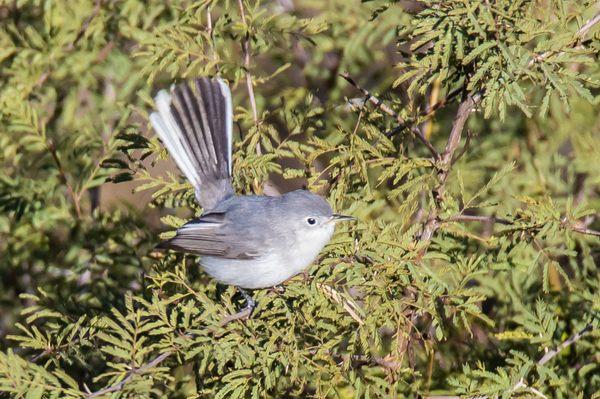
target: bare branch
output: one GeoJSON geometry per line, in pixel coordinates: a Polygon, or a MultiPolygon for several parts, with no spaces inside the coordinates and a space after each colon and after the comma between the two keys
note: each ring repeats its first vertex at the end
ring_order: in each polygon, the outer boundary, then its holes
{"type": "Polygon", "coordinates": [[[66,51],[70,51],[74,49],[78,42],[82,39],[91,23],[94,18],[99,14],[101,7],[102,0],[96,0],[95,3],[94,9],[91,15],[86,18],[78,31],[76,36],[74,40],[66,47],[66,51]]]}
{"type": "MultiPolygon", "coordinates": [[[[403,126],[406,122],[403,118],[388,106],[368,91],[360,86],[346,73],[340,73],[339,75],[343,78],[350,84],[364,94],[367,100],[374,104],[376,108],[380,109],[387,114],[393,117],[403,126]]],[[[438,152],[417,127],[412,126],[410,129],[414,136],[426,146],[433,156],[435,160],[439,160],[440,156],[438,152]]]]}
{"type": "Polygon", "coordinates": [[[592,323],[588,323],[583,329],[576,333],[565,341],[563,342],[555,349],[546,353],[537,363],[540,367],[541,366],[547,363],[559,354],[560,352],[574,343],[578,341],[592,330],[592,323]]]}
{"type": "MultiPolygon", "coordinates": [[[[249,33],[246,33],[242,45],[244,57],[244,65],[246,80],[247,89],[253,113],[254,123],[257,124],[258,122],[258,115],[254,92],[253,87],[252,76],[250,70],[250,42],[249,33]]],[[[243,0],[238,0],[238,5],[243,25],[246,25],[246,19],[244,7],[243,0]]]]}
{"type": "MultiPolygon", "coordinates": [[[[418,115],[418,118],[423,118],[420,122],[424,122],[430,119],[434,114],[438,110],[443,108],[447,105],[464,91],[464,87],[458,87],[450,92],[445,98],[430,106],[418,115]]],[[[388,134],[392,135],[396,133],[405,129],[409,123],[413,123],[415,120],[406,120],[406,121],[390,131],[388,134]]]]}
{"type": "Polygon", "coordinates": [[[467,120],[470,114],[475,108],[476,104],[479,100],[480,96],[467,96],[467,98],[460,103],[456,116],[453,122],[452,129],[450,134],[444,151],[441,156],[441,163],[442,173],[439,180],[444,184],[450,171],[453,156],[459,144],[467,120]]]}
{"type": "MultiPolygon", "coordinates": [[[[573,44],[576,45],[579,40],[583,38],[596,24],[600,23],[600,12],[599,12],[584,24],[576,33],[576,43],[573,44]]],[[[547,58],[556,53],[553,51],[547,51],[543,53],[533,57],[529,62],[527,66],[530,67],[536,63],[542,61],[547,58]]],[[[562,51],[557,54],[560,55],[564,54],[564,51],[562,51]]]]}
{"type": "Polygon", "coordinates": [[[570,229],[575,232],[577,232],[583,234],[591,235],[595,236],[600,237],[600,231],[598,231],[590,229],[584,227],[570,226],[570,229]]]}
{"type": "MultiPolygon", "coordinates": [[[[460,87],[453,90],[442,100],[432,105],[419,115],[420,118],[429,118],[438,110],[444,107],[460,94],[464,89],[464,87],[460,87]]],[[[596,24],[600,23],[600,12],[589,20],[577,31],[576,36],[577,40],[581,40],[596,24]]],[[[532,66],[537,62],[541,61],[553,54],[552,50],[535,56],[528,62],[528,67],[532,66]]],[[[396,128],[391,131],[391,135],[406,128],[406,124],[412,121],[406,121],[396,128]]]]}

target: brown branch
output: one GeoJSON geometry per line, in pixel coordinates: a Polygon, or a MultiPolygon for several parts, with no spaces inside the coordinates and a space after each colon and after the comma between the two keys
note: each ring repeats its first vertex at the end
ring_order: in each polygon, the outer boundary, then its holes
{"type": "MultiPolygon", "coordinates": [[[[252,312],[252,308],[245,308],[240,311],[236,313],[227,316],[223,318],[219,324],[219,327],[224,327],[228,324],[234,321],[241,320],[246,320],[250,317],[252,312]]],[[[212,332],[216,334],[216,331],[212,331],[212,332]]]]}
{"type": "MultiPolygon", "coordinates": [[[[444,107],[461,93],[464,89],[464,87],[460,87],[453,90],[442,100],[434,104],[418,115],[419,118],[429,118],[438,110],[444,107]]],[[[576,33],[577,40],[581,40],[596,24],[600,23],[600,12],[599,12],[582,26],[576,33]]],[[[553,51],[548,51],[533,57],[529,62],[528,67],[532,66],[537,62],[544,60],[553,54],[553,51]]],[[[393,129],[389,134],[394,134],[399,131],[405,129],[407,124],[414,122],[409,120],[404,122],[399,126],[393,129]]],[[[564,52],[558,53],[563,54],[564,52]]]]}
{"type": "Polygon", "coordinates": [[[600,231],[598,231],[582,227],[570,226],[570,229],[575,232],[583,234],[591,235],[595,236],[600,237],[600,231]]]}
{"type": "MultiPolygon", "coordinates": [[[[497,218],[493,216],[469,215],[456,215],[448,219],[440,221],[440,223],[449,222],[458,222],[463,221],[467,222],[471,221],[487,223],[494,223],[506,225],[513,225],[514,223],[509,220],[501,218],[497,218]]],[[[562,223],[562,226],[566,229],[570,230],[577,233],[595,236],[600,237],[600,231],[595,230],[587,228],[577,224],[567,223],[562,223]]]]}
{"type": "Polygon", "coordinates": [[[78,31],[75,38],[66,48],[67,51],[71,51],[83,37],[85,33],[90,25],[93,19],[99,14],[101,6],[102,0],[96,0],[95,3],[94,9],[91,15],[88,16],[84,21],[82,25],[78,31]]]}
{"type": "MultiPolygon", "coordinates": [[[[339,75],[349,83],[365,95],[366,99],[375,105],[375,107],[381,110],[387,114],[393,117],[402,125],[407,122],[398,114],[388,106],[368,91],[360,86],[350,77],[348,73],[340,73],[339,75]]],[[[440,155],[430,142],[417,127],[412,126],[410,130],[418,140],[422,142],[426,146],[433,156],[436,161],[440,159],[440,155]]]]}
{"type": "Polygon", "coordinates": [[[452,129],[447,141],[445,149],[441,156],[439,167],[438,178],[439,182],[434,191],[434,195],[435,207],[431,211],[420,236],[420,241],[430,241],[434,233],[440,227],[440,222],[438,218],[441,199],[443,198],[447,179],[451,169],[453,156],[457,149],[460,142],[465,125],[470,114],[474,109],[480,98],[480,96],[468,96],[460,103],[457,113],[453,122],[452,129]]]}
{"type": "MultiPolygon", "coordinates": [[[[482,98],[482,92],[478,92],[473,95],[469,95],[460,103],[458,111],[453,123],[452,129],[444,151],[441,156],[440,165],[438,174],[439,182],[438,186],[433,190],[435,206],[431,211],[420,236],[421,241],[430,241],[433,235],[440,225],[439,214],[440,203],[444,195],[446,181],[451,170],[453,156],[459,144],[465,124],[470,114],[482,98]]],[[[577,40],[583,38],[596,24],[600,23],[600,11],[579,29],[576,34],[577,40]]],[[[536,62],[550,56],[553,52],[546,52],[541,54],[537,57],[533,57],[528,66],[532,66],[536,62]]],[[[596,235],[596,231],[585,228],[575,227],[571,226],[572,230],[585,234],[596,235]]]]}
{"type": "Polygon", "coordinates": [[[66,173],[58,156],[54,142],[49,138],[46,143],[46,147],[51,154],[54,161],[59,171],[61,183],[65,185],[67,188],[68,193],[72,200],[78,218],[81,219],[82,215],[80,205],[80,198],[75,193],[72,186],[69,182],[67,178],[66,173]]]}
{"type": "MultiPolygon", "coordinates": [[[[258,122],[258,115],[254,92],[253,88],[252,77],[250,70],[250,41],[249,32],[246,32],[244,39],[242,43],[242,47],[244,56],[244,65],[246,81],[247,89],[251,105],[255,126],[258,122]]],[[[246,18],[244,9],[243,0],[238,0],[238,5],[243,25],[246,27],[246,18]]]]}
{"type": "Polygon", "coordinates": [[[581,339],[582,337],[586,335],[591,331],[593,326],[589,322],[583,329],[576,333],[556,347],[555,349],[546,353],[537,363],[537,365],[541,366],[547,363],[559,354],[560,352],[581,339]]]}
{"type": "MultiPolygon", "coordinates": [[[[574,45],[586,35],[596,24],[600,23],[600,12],[599,12],[584,24],[576,33],[576,41],[574,45]]],[[[542,61],[555,53],[555,51],[550,50],[538,55],[533,57],[529,62],[527,66],[530,67],[536,63],[542,61]]],[[[557,54],[560,56],[566,52],[562,51],[557,54]]]]}
{"type": "MultiPolygon", "coordinates": [[[[96,0],[93,12],[85,19],[77,33],[75,39],[70,43],[64,47],[64,52],[69,53],[74,50],[78,42],[82,39],[90,25],[93,19],[99,14],[102,4],[102,0],[96,0]]],[[[51,68],[47,68],[40,76],[40,77],[36,83],[37,88],[38,87],[42,86],[49,77],[51,72],[51,68]]]]}
{"type": "Polygon", "coordinates": [[[445,98],[438,102],[432,105],[427,108],[422,112],[418,114],[417,118],[405,121],[387,134],[392,135],[407,128],[409,123],[414,123],[415,119],[422,118],[421,122],[425,122],[438,110],[443,108],[462,93],[465,90],[462,86],[451,91],[445,98]]]}
{"type": "MultiPolygon", "coordinates": [[[[463,100],[459,106],[456,116],[453,122],[452,129],[445,148],[441,156],[441,166],[442,172],[440,176],[441,188],[444,188],[446,180],[450,171],[453,156],[459,145],[466,122],[470,114],[474,109],[480,97],[478,96],[473,97],[468,95],[467,98],[463,100]]],[[[440,193],[438,188],[438,193],[440,193]]]]}
{"type": "Polygon", "coordinates": [[[176,351],[172,349],[161,354],[148,363],[139,368],[131,370],[126,376],[123,380],[108,387],[85,395],[85,398],[94,398],[98,397],[114,392],[122,390],[128,382],[129,382],[137,375],[142,375],[150,371],[161,363],[176,351]]]}
{"type": "Polygon", "coordinates": [[[471,140],[472,136],[472,132],[468,129],[467,128],[467,133],[465,141],[465,143],[462,149],[454,158],[451,162],[452,166],[454,164],[465,154],[469,147],[471,140]]]}
{"type": "Polygon", "coordinates": [[[484,222],[484,223],[488,222],[501,224],[506,225],[512,225],[513,223],[507,219],[497,218],[493,216],[466,215],[457,215],[445,220],[448,221],[471,221],[484,222]]]}

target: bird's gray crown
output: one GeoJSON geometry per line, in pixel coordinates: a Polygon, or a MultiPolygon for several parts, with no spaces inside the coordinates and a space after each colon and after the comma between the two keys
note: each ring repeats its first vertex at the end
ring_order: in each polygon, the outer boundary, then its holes
{"type": "Polygon", "coordinates": [[[325,199],[307,190],[297,190],[286,193],[283,197],[284,203],[295,212],[303,216],[312,216],[328,218],[332,216],[333,212],[331,207],[325,199]]]}

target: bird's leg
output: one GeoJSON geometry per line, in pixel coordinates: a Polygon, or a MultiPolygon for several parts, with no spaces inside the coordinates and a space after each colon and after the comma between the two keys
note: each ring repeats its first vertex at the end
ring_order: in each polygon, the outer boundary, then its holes
{"type": "Polygon", "coordinates": [[[244,298],[246,302],[246,306],[240,311],[234,314],[228,316],[223,319],[220,324],[223,326],[233,321],[241,319],[248,319],[251,315],[256,305],[256,302],[246,291],[239,287],[237,287],[238,290],[244,298]]]}
{"type": "Polygon", "coordinates": [[[285,293],[285,288],[284,286],[280,284],[272,287],[271,290],[276,293],[281,294],[285,293]]]}
{"type": "Polygon", "coordinates": [[[242,312],[247,312],[249,317],[254,309],[256,305],[256,301],[253,299],[251,295],[246,292],[246,291],[239,287],[238,286],[238,291],[241,293],[244,298],[246,302],[246,305],[242,312]]]}

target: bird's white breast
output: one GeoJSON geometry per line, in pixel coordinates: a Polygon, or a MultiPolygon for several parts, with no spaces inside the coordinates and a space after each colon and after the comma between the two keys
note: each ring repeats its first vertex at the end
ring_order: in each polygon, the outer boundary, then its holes
{"type": "Polygon", "coordinates": [[[295,242],[286,248],[275,246],[271,252],[254,259],[229,259],[207,256],[202,257],[200,264],[207,273],[221,283],[251,289],[266,288],[275,286],[305,270],[313,261],[332,236],[335,227],[330,223],[320,228],[316,228],[312,231],[302,231],[296,238],[295,242]]]}

